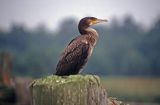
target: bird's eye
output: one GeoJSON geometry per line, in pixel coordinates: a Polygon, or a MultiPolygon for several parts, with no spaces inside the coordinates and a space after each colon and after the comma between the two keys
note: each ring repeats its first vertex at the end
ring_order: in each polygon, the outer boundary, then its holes
{"type": "Polygon", "coordinates": [[[92,21],[96,21],[97,19],[98,18],[93,18],[95,17],[91,18],[92,21]]]}
{"type": "Polygon", "coordinates": [[[97,19],[96,18],[92,18],[90,21],[90,25],[96,24],[97,23],[97,19]]]}
{"type": "Polygon", "coordinates": [[[88,20],[89,25],[92,25],[93,24],[93,20],[91,19],[88,20]]]}

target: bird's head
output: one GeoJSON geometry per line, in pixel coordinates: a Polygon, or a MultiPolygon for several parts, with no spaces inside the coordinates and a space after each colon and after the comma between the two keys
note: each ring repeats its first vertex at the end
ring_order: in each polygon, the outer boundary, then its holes
{"type": "Polygon", "coordinates": [[[107,22],[107,20],[100,19],[93,17],[86,17],[82,19],[81,19],[79,23],[79,25],[88,27],[93,25],[96,24],[104,22],[107,22]]]}

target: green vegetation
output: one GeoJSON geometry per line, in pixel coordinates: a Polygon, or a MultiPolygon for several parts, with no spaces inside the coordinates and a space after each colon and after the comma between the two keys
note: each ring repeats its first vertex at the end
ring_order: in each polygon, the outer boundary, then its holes
{"type": "Polygon", "coordinates": [[[109,77],[107,78],[102,78],[101,81],[104,87],[106,88],[109,95],[109,96],[118,98],[119,100],[126,101],[144,102],[159,102],[160,104],[160,78],[141,77],[109,77]]]}
{"type": "MultiPolygon", "coordinates": [[[[156,76],[160,76],[160,17],[157,18],[150,29],[144,31],[144,26],[141,24],[136,22],[132,16],[126,15],[124,19],[120,20],[113,18],[109,21],[111,25],[107,24],[100,25],[95,27],[99,34],[100,34],[100,38],[98,44],[95,49],[91,58],[87,64],[85,69],[83,73],[85,72],[99,75],[131,75],[156,76]]],[[[0,52],[6,52],[10,53],[13,57],[13,73],[16,75],[34,76],[39,77],[50,74],[53,74],[60,55],[67,44],[75,37],[79,34],[77,26],[77,22],[72,18],[63,20],[59,26],[59,30],[50,31],[44,26],[46,25],[41,25],[33,29],[29,29],[22,24],[12,24],[9,30],[5,31],[0,29],[0,52]]]]}
{"type": "Polygon", "coordinates": [[[59,86],[64,84],[71,83],[73,84],[73,86],[74,88],[74,85],[78,83],[82,81],[85,83],[86,82],[95,82],[96,84],[100,84],[100,80],[98,76],[94,75],[83,75],[85,76],[81,75],[77,75],[63,76],[63,77],[55,75],[49,75],[51,76],[47,76],[40,79],[38,79],[32,82],[34,83],[30,84],[34,87],[35,86],[47,85],[48,86],[54,86],[51,88],[55,88],[58,84],[59,86]],[[76,83],[74,84],[72,83],[76,83]]]}
{"type": "Polygon", "coordinates": [[[104,90],[101,86],[99,77],[94,75],[73,75],[60,77],[60,76],[51,75],[34,81],[33,82],[30,87],[33,99],[32,101],[33,105],[106,105],[107,103],[107,97],[105,89],[104,90]]]}

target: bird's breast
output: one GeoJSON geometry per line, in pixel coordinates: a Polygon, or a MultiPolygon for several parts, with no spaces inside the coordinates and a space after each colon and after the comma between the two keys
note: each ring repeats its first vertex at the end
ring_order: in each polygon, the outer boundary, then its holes
{"type": "Polygon", "coordinates": [[[80,42],[87,44],[88,44],[88,41],[87,40],[83,40],[80,42]]]}
{"type": "Polygon", "coordinates": [[[87,42],[91,44],[91,46],[95,47],[96,43],[97,43],[98,37],[89,36],[87,39],[88,41],[87,42]]]}
{"type": "Polygon", "coordinates": [[[88,57],[90,57],[92,54],[94,47],[90,46],[88,53],[88,57]]]}

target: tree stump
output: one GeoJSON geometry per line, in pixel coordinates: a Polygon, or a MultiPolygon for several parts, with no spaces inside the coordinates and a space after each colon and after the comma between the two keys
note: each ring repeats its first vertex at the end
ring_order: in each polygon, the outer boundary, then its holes
{"type": "Polygon", "coordinates": [[[94,75],[89,75],[81,76],[83,75],[78,75],[62,76],[64,77],[52,75],[50,76],[49,76],[33,81],[30,87],[32,96],[32,105],[108,105],[107,102],[107,94],[105,90],[105,89],[102,88],[99,77],[94,75]]]}

